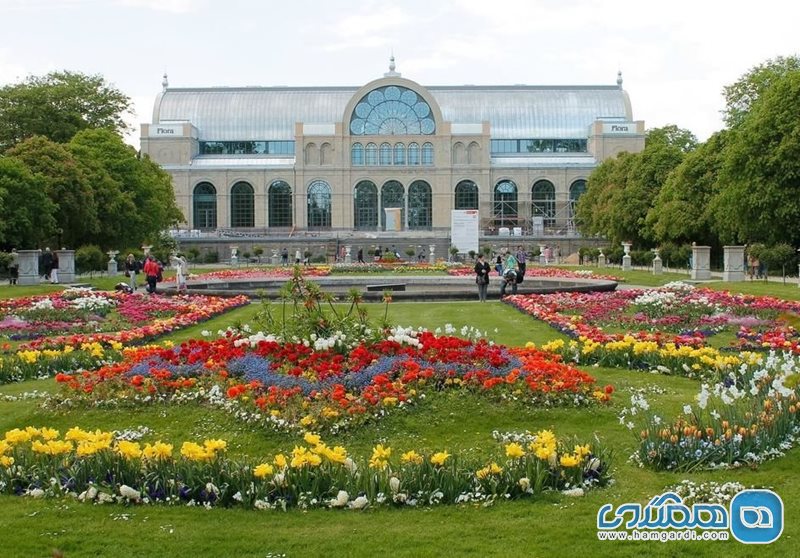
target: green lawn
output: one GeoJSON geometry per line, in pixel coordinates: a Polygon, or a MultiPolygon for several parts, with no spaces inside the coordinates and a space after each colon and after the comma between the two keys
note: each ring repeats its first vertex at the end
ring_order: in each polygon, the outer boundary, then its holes
{"type": "MultiPolygon", "coordinates": [[[[575,499],[553,494],[535,502],[500,502],[492,507],[458,506],[397,510],[371,509],[361,512],[328,510],[273,512],[153,506],[112,506],[84,505],[74,501],[37,500],[0,496],[0,557],[48,556],[57,548],[67,557],[94,556],[377,556],[542,556],[569,553],[576,556],[795,556],[800,527],[800,485],[796,482],[800,449],[758,468],[688,474],[655,473],[626,462],[636,446],[636,440],[618,421],[617,414],[628,403],[632,389],[658,386],[667,392],[648,398],[657,409],[670,416],[697,392],[698,384],[692,380],[617,369],[588,368],[601,384],[612,383],[617,389],[611,406],[588,409],[537,409],[518,404],[496,404],[475,395],[446,392],[432,395],[410,412],[397,412],[379,423],[332,440],[356,454],[366,453],[378,441],[400,450],[442,450],[480,456],[498,447],[491,437],[492,430],[554,429],[557,435],[597,436],[614,451],[615,486],[575,499]],[[773,487],[785,502],[785,530],[780,540],[764,549],[734,542],[599,542],[596,537],[596,512],[605,503],[643,502],[684,478],[696,480],[736,480],[748,485],[773,487]]],[[[119,429],[145,425],[155,430],[155,436],[172,441],[220,436],[230,442],[229,454],[257,457],[291,449],[298,440],[271,432],[254,431],[219,411],[193,407],[147,407],[114,411],[49,411],[39,408],[38,400],[0,401],[0,433],[14,427],[51,425],[63,430],[76,424],[84,428],[119,429]]],[[[519,346],[530,340],[539,344],[559,336],[552,329],[497,301],[486,303],[391,303],[389,313],[391,323],[427,327],[474,325],[496,342],[519,346]]],[[[258,307],[254,304],[169,337],[176,341],[238,323],[249,323],[258,307]]],[[[800,288],[775,284],[737,283],[737,290],[785,297],[798,298],[800,288]]],[[[57,390],[53,379],[0,386],[0,394],[19,394],[30,390],[57,390]]],[[[382,304],[368,304],[367,309],[376,316],[384,314],[382,304]]],[[[630,271],[630,284],[644,284],[643,278],[630,271]]],[[[661,283],[675,279],[661,276],[661,283]]]]}

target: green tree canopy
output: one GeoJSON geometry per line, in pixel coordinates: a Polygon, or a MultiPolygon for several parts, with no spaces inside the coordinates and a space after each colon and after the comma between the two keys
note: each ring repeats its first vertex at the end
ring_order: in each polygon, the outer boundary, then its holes
{"type": "Polygon", "coordinates": [[[647,223],[658,243],[671,242],[676,244],[696,242],[702,245],[717,245],[718,241],[713,213],[710,206],[712,200],[719,190],[718,174],[724,160],[724,151],[728,132],[723,131],[716,133],[694,151],[687,154],[682,163],[676,167],[666,180],[647,216],[647,223]]]}
{"type": "Polygon", "coordinates": [[[723,88],[723,93],[725,100],[724,121],[730,128],[734,128],[741,124],[750,111],[752,106],[769,87],[789,72],[800,70],[800,60],[797,56],[779,57],[769,60],[752,68],[734,83],[723,88]]]}
{"type": "Polygon", "coordinates": [[[128,127],[123,118],[125,114],[132,112],[130,99],[98,75],[86,75],[78,72],[60,71],[41,76],[31,76],[21,83],[0,87],[0,153],[35,135],[40,135],[59,143],[67,142],[82,129],[103,128],[121,133],[127,131],[128,127]]]}
{"type": "MultiPolygon", "coordinates": [[[[120,192],[121,196],[115,194],[106,208],[98,198],[98,213],[106,212],[122,223],[121,233],[130,238],[118,247],[134,244],[146,239],[154,240],[159,233],[184,219],[176,204],[170,176],[147,157],[140,158],[135,150],[124,143],[119,135],[109,130],[96,129],[82,131],[73,138],[70,145],[76,155],[89,165],[91,160],[98,165],[93,167],[96,172],[103,171],[108,175],[102,178],[117,185],[111,191],[120,192]]],[[[105,247],[109,246],[108,238],[99,243],[105,247]]]]}
{"type": "Polygon", "coordinates": [[[23,162],[33,174],[43,179],[46,193],[54,206],[54,216],[57,226],[61,231],[58,238],[63,246],[76,247],[100,233],[94,189],[86,172],[66,146],[51,141],[41,136],[35,136],[24,141],[8,151],[7,155],[23,162]]]}
{"type": "Polygon", "coordinates": [[[54,236],[56,225],[53,215],[54,207],[45,192],[44,179],[35,175],[20,161],[12,158],[0,156],[0,216],[0,243],[7,249],[13,248],[26,249],[36,248],[54,236]]]}
{"type": "Polygon", "coordinates": [[[732,131],[725,161],[720,173],[721,191],[713,202],[714,217],[724,242],[763,242],[769,245],[784,242],[800,245],[800,230],[797,225],[800,220],[800,162],[800,70],[791,70],[770,84],[755,101],[739,126],[732,131]]]}
{"type": "Polygon", "coordinates": [[[604,236],[614,243],[627,240],[639,246],[654,245],[655,237],[646,220],[649,211],[672,170],[681,163],[687,152],[695,148],[698,140],[688,131],[671,125],[648,131],[644,151],[634,154],[622,154],[615,160],[606,160],[590,175],[586,192],[578,202],[577,215],[583,234],[604,236]]]}

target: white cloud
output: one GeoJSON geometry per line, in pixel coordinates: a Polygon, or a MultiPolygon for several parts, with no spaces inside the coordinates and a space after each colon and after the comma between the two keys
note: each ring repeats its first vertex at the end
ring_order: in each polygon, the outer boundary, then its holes
{"type": "Polygon", "coordinates": [[[119,0],[120,5],[132,7],[139,7],[153,10],[173,13],[178,14],[184,14],[194,11],[197,4],[197,0],[119,0]]]}

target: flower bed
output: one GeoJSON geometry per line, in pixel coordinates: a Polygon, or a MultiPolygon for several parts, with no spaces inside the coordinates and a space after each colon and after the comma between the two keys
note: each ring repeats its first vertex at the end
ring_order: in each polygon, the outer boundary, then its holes
{"type": "MultiPolygon", "coordinates": [[[[240,280],[251,279],[255,280],[262,279],[290,279],[293,275],[295,266],[284,266],[280,267],[272,266],[268,267],[248,267],[232,269],[226,269],[198,274],[189,276],[189,280],[193,281],[224,280],[240,280]]],[[[297,266],[301,274],[308,277],[321,277],[330,275],[331,271],[331,266],[297,266]]],[[[175,276],[163,279],[166,282],[175,282],[175,276]]]]}
{"type": "Polygon", "coordinates": [[[369,458],[354,459],[343,446],[329,447],[318,435],[307,433],[289,455],[279,454],[259,462],[233,460],[224,456],[228,445],[224,440],[184,441],[179,449],[160,440],[145,444],[115,437],[113,433],[72,428],[63,437],[55,428],[31,428],[9,430],[0,442],[0,492],[35,497],[72,496],[82,502],[133,504],[163,503],[172,505],[239,506],[251,509],[326,508],[363,509],[368,506],[418,506],[477,502],[488,503],[497,498],[518,499],[535,497],[547,490],[567,490],[574,496],[593,486],[605,486],[610,480],[608,459],[602,447],[560,440],[551,431],[540,431],[524,445],[514,442],[505,445],[504,454],[487,463],[461,459],[444,451],[424,453],[412,449],[404,452],[378,444],[369,458]]]}
{"type": "Polygon", "coordinates": [[[77,347],[85,344],[100,343],[107,347],[145,341],[174,330],[193,325],[236,307],[250,303],[246,296],[227,298],[198,295],[167,296],[139,294],[129,295],[117,292],[89,291],[85,289],[72,289],[49,295],[4,300],[0,301],[0,315],[6,324],[16,320],[28,326],[22,330],[30,341],[19,345],[18,350],[60,349],[68,346],[77,347]]]}
{"type": "MultiPolygon", "coordinates": [[[[89,370],[121,360],[122,356],[122,344],[112,342],[110,347],[105,347],[99,343],[82,343],[74,347],[69,345],[60,349],[28,350],[22,350],[0,356],[0,384],[35,379],[43,379],[65,370],[89,370]]],[[[4,351],[10,351],[10,346],[5,346],[4,351]]]]}
{"type": "Polygon", "coordinates": [[[114,407],[130,404],[197,401],[220,406],[245,421],[284,431],[311,429],[334,432],[350,428],[399,409],[405,409],[425,398],[425,389],[468,389],[502,400],[518,400],[537,405],[581,405],[609,401],[613,387],[598,388],[593,377],[561,362],[558,356],[531,348],[517,349],[412,330],[396,329],[385,339],[374,343],[360,342],[343,348],[342,339],[284,342],[276,337],[260,334],[247,338],[231,336],[212,341],[192,340],[172,349],[147,348],[129,353],[126,360],[91,373],[58,375],[56,380],[64,386],[61,398],[74,405],[77,399],[93,406],[114,407]]]}
{"type": "Polygon", "coordinates": [[[331,269],[333,274],[349,274],[356,275],[369,274],[402,273],[440,273],[450,269],[446,262],[438,261],[433,265],[422,262],[410,262],[399,261],[395,262],[370,262],[362,264],[356,263],[347,264],[339,263],[333,265],[331,269]]]}
{"type": "MultiPolygon", "coordinates": [[[[572,270],[554,267],[537,267],[527,266],[525,272],[525,277],[536,278],[576,278],[606,280],[620,282],[624,281],[624,278],[617,277],[612,275],[598,274],[591,270],[572,270]]],[[[447,269],[448,275],[461,276],[469,276],[474,275],[474,271],[473,267],[452,267],[447,269]]]]}
{"type": "Polygon", "coordinates": [[[620,420],[639,436],[639,449],[633,458],[641,465],[660,470],[692,471],[696,469],[734,467],[745,465],[754,466],[766,460],[781,456],[800,440],[800,402],[800,357],[787,352],[771,353],[766,356],[750,353],[749,358],[740,368],[731,370],[719,381],[712,385],[703,384],[694,403],[683,406],[683,414],[671,421],[666,421],[652,411],[648,402],[642,395],[634,395],[631,400],[632,406],[621,413],[620,420]]]}
{"type": "Polygon", "coordinates": [[[736,332],[738,340],[728,348],[735,350],[750,350],[774,348],[799,352],[797,331],[786,323],[783,314],[800,312],[800,303],[767,297],[760,297],[701,289],[678,283],[657,289],[636,289],[599,293],[559,293],[543,295],[513,295],[503,300],[575,339],[576,343],[555,342],[546,346],[573,361],[634,368],[663,368],[674,373],[691,375],[738,365],[738,357],[725,355],[706,345],[710,336],[723,331],[736,332]],[[624,330],[620,332],[607,332],[606,328],[624,330]]]}

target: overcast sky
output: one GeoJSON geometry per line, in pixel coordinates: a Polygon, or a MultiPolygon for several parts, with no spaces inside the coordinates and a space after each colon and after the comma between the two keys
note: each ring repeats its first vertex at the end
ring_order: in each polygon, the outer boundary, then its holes
{"type": "MultiPolygon", "coordinates": [[[[136,124],[150,122],[154,97],[160,90],[164,70],[172,87],[205,86],[339,85],[360,86],[386,73],[390,52],[394,52],[401,75],[424,85],[477,84],[584,85],[615,84],[617,70],[623,71],[624,87],[630,95],[635,119],[643,119],[648,128],[672,124],[691,130],[702,141],[721,127],[722,87],[733,82],[753,66],[773,57],[799,54],[800,3],[786,0],[741,1],[553,0],[341,0],[0,0],[0,86],[61,69],[100,74],[134,100],[136,124]]],[[[138,147],[138,134],[128,140],[138,147]]]]}

